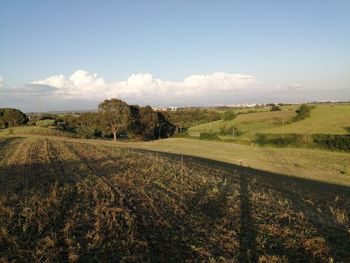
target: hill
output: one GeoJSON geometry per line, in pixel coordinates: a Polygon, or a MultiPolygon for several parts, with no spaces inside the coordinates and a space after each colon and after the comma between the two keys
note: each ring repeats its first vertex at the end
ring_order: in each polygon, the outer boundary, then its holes
{"type": "MultiPolygon", "coordinates": [[[[263,129],[270,128],[276,126],[282,126],[283,120],[286,122],[290,119],[296,115],[295,110],[298,106],[293,105],[291,106],[285,106],[281,107],[283,111],[267,111],[269,110],[254,112],[250,113],[249,111],[243,112],[237,116],[234,122],[235,127],[240,131],[243,132],[243,137],[248,137],[249,131],[253,134],[263,129]]],[[[221,120],[213,122],[194,126],[189,129],[189,133],[192,135],[197,135],[202,132],[220,132],[220,128],[227,126],[232,126],[234,121],[230,120],[228,121],[221,120]]]]}
{"type": "MultiPolygon", "coordinates": [[[[318,134],[316,133],[325,134],[346,134],[350,132],[350,104],[318,104],[311,112],[311,116],[303,120],[285,125],[285,133],[295,133],[318,134]]],[[[259,132],[266,133],[283,133],[281,127],[275,127],[267,129],[263,129],[259,132]]]]}
{"type": "MultiPolygon", "coordinates": [[[[284,129],[285,133],[301,133],[314,134],[318,133],[325,134],[345,134],[349,133],[350,121],[350,104],[317,104],[315,108],[311,112],[311,116],[303,120],[290,123],[286,123],[295,116],[296,105],[290,106],[282,106],[282,111],[272,112],[260,112],[238,115],[235,121],[235,127],[244,133],[240,138],[248,138],[250,132],[252,137],[255,133],[272,133],[283,134],[283,122],[285,122],[284,129]]],[[[198,136],[199,132],[219,132],[220,128],[226,125],[232,125],[232,121],[221,121],[213,122],[195,126],[190,128],[189,131],[190,135],[198,136]]]]}
{"type": "Polygon", "coordinates": [[[175,138],[150,142],[134,143],[118,143],[118,146],[140,148],[147,150],[157,151],[201,157],[213,160],[221,161],[241,166],[248,167],[270,172],[318,181],[343,185],[350,186],[350,153],[342,152],[335,152],[317,149],[294,148],[288,147],[284,148],[251,146],[227,142],[209,141],[191,139],[175,138]]]}
{"type": "Polygon", "coordinates": [[[150,152],[136,149],[118,148],[112,144],[51,137],[12,137],[0,138],[0,261],[20,261],[24,259],[31,261],[87,261],[148,262],[193,262],[204,261],[221,262],[230,261],[235,262],[252,261],[269,262],[292,261],[345,261],[350,258],[349,212],[350,204],[350,191],[348,187],[289,177],[205,159],[150,152]]]}

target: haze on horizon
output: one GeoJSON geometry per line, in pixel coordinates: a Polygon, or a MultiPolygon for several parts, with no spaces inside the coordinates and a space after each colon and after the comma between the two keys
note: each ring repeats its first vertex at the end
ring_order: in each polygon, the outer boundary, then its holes
{"type": "Polygon", "coordinates": [[[1,2],[0,31],[0,107],[13,107],[28,111],[94,109],[104,99],[118,97],[132,104],[163,106],[195,106],[257,102],[296,102],[316,100],[350,100],[350,2],[345,0],[279,1],[275,0],[261,1],[143,1],[38,1],[5,0],[1,2]]]}

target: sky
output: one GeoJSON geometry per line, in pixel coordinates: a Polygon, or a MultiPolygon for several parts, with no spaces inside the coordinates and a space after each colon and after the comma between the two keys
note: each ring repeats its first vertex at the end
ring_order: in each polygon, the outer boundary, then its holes
{"type": "Polygon", "coordinates": [[[178,0],[131,0],[125,1],[59,0],[1,0],[0,5],[0,107],[13,107],[29,111],[95,109],[102,100],[117,97],[131,104],[162,106],[198,106],[243,103],[286,102],[297,102],[319,100],[350,100],[350,0],[247,0],[212,1],[178,0]]]}

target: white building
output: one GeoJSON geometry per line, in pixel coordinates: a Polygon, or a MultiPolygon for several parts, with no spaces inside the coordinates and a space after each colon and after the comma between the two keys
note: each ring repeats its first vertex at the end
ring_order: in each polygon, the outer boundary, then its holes
{"type": "Polygon", "coordinates": [[[177,107],[171,106],[168,108],[170,111],[176,111],[179,109],[177,107]]]}

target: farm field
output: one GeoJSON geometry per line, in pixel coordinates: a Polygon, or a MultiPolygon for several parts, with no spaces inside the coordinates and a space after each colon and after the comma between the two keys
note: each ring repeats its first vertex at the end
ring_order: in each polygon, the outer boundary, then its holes
{"type": "Polygon", "coordinates": [[[31,137],[2,136],[0,143],[0,261],[62,261],[89,261],[93,260],[131,262],[196,262],[200,261],[229,262],[293,262],[298,261],[345,262],[350,260],[350,224],[349,220],[350,206],[350,192],[349,187],[284,176],[205,159],[116,147],[109,143],[90,142],[82,140],[35,136],[31,137]]]}
{"type": "Polygon", "coordinates": [[[33,126],[28,127],[27,126],[0,130],[0,138],[10,136],[55,138],[57,140],[67,140],[75,142],[82,142],[95,145],[99,145],[128,148],[135,148],[186,155],[201,157],[257,169],[277,173],[319,181],[350,186],[350,154],[346,152],[334,152],[321,149],[291,148],[293,147],[276,148],[268,146],[260,147],[253,144],[249,145],[245,145],[228,142],[210,141],[182,138],[174,138],[145,142],[125,142],[121,141],[115,142],[103,140],[88,140],[73,138],[68,138],[66,133],[54,129],[37,127],[33,126]]]}
{"type": "MultiPolygon", "coordinates": [[[[350,104],[317,104],[315,108],[311,112],[311,116],[303,120],[285,125],[284,129],[285,133],[300,133],[313,134],[317,133],[326,134],[345,134],[349,133],[350,121],[350,104]]],[[[295,116],[295,111],[298,106],[293,105],[291,106],[282,106],[282,111],[272,112],[260,112],[238,115],[235,121],[235,127],[244,133],[240,138],[247,138],[250,132],[252,136],[257,133],[274,133],[283,134],[283,120],[286,122],[295,116]]],[[[232,121],[224,121],[220,120],[214,122],[198,125],[190,128],[189,131],[190,135],[198,136],[200,132],[219,132],[220,128],[226,125],[232,125],[232,121]]]]}
{"type": "Polygon", "coordinates": [[[51,128],[36,126],[20,126],[18,127],[14,127],[6,129],[0,129],[0,138],[2,137],[16,135],[39,135],[52,136],[56,136],[73,137],[74,134],[67,132],[55,129],[56,128],[51,128]]]}

